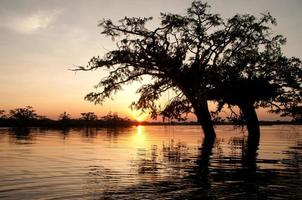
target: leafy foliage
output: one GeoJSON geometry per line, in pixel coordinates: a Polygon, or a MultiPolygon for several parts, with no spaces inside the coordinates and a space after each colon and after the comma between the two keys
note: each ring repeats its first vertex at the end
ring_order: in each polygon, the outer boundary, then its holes
{"type": "Polygon", "coordinates": [[[37,115],[35,110],[30,106],[26,106],[25,108],[18,108],[11,110],[10,111],[9,118],[15,120],[17,120],[21,122],[28,122],[28,121],[37,119],[37,115]]]}
{"type": "Polygon", "coordinates": [[[81,119],[87,121],[93,121],[97,120],[97,114],[96,116],[94,112],[88,112],[86,113],[81,113],[82,116],[81,119]]]}
{"type": "Polygon", "coordinates": [[[69,113],[65,112],[61,113],[59,116],[59,120],[63,121],[67,121],[71,120],[71,115],[69,113]]]}
{"type": "Polygon", "coordinates": [[[117,49],[107,52],[103,58],[93,57],[85,68],[81,66],[74,70],[89,71],[99,69],[109,70],[109,75],[103,78],[96,87],[98,91],[89,93],[84,99],[97,103],[101,103],[121,89],[123,85],[129,84],[135,81],[141,81],[146,75],[151,77],[150,83],[142,85],[137,91],[140,95],[139,99],[131,105],[134,109],[148,110],[153,118],[162,115],[169,118],[184,119],[183,114],[194,112],[199,117],[198,111],[202,108],[207,108],[207,100],[212,100],[218,102],[218,113],[226,103],[231,107],[235,105],[241,106],[248,104],[258,107],[270,107],[272,112],[289,112],[291,107],[301,105],[301,61],[297,58],[288,58],[282,55],[281,47],[286,41],[284,37],[272,33],[270,26],[276,24],[276,20],[268,13],[263,14],[258,18],[252,15],[236,15],[228,19],[223,19],[217,14],[210,13],[208,4],[198,1],[193,1],[191,6],[185,15],[166,13],[161,14],[161,24],[155,29],[148,29],[148,23],[152,18],[125,17],[117,23],[113,23],[110,19],[103,19],[99,25],[102,29],[102,34],[110,37],[116,41],[117,49]],[[174,95],[164,107],[160,107],[156,103],[164,93],[170,90],[174,95]]]}
{"type": "Polygon", "coordinates": [[[285,113],[282,114],[285,116],[290,116],[292,117],[294,122],[302,123],[302,106],[295,106],[297,107],[292,107],[288,109],[287,109],[285,113]]]}

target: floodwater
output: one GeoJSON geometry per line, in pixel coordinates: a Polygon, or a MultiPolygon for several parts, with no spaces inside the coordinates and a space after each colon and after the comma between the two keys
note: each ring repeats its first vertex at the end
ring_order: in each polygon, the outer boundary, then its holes
{"type": "Polygon", "coordinates": [[[151,199],[302,199],[302,126],[262,126],[259,149],[249,149],[245,132],[232,126],[216,126],[217,137],[212,150],[202,148],[203,135],[199,126],[135,126],[130,128],[110,129],[80,129],[48,130],[35,128],[27,129],[16,129],[0,128],[0,199],[7,199],[151,199]]]}

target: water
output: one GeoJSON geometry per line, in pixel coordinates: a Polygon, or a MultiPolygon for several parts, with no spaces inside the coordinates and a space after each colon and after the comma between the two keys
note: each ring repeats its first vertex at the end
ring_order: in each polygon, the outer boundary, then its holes
{"type": "Polygon", "coordinates": [[[301,163],[302,159],[302,126],[261,126],[261,141],[257,152],[248,148],[245,133],[238,129],[234,130],[232,126],[216,126],[217,137],[211,153],[201,148],[203,140],[200,126],[140,126],[131,128],[113,129],[79,129],[49,130],[33,128],[20,130],[4,128],[0,129],[0,199],[302,199],[301,163]]]}

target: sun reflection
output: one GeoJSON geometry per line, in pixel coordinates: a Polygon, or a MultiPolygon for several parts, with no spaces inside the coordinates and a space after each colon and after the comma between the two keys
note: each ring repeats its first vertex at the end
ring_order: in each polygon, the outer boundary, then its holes
{"type": "Polygon", "coordinates": [[[147,144],[146,135],[144,131],[144,127],[142,126],[137,126],[136,129],[135,133],[134,131],[132,142],[133,140],[133,145],[138,148],[146,148],[147,146],[147,144]]]}

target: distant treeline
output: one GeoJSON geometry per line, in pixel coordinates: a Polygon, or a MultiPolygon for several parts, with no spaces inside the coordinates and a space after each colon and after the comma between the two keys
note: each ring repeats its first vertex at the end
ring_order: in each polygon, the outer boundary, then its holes
{"type": "Polygon", "coordinates": [[[59,115],[57,120],[50,119],[45,116],[38,115],[32,106],[27,106],[23,108],[17,108],[6,112],[5,110],[0,110],[0,127],[82,127],[86,126],[97,127],[122,127],[134,125],[137,123],[127,118],[123,118],[119,117],[117,113],[110,113],[105,116],[99,117],[93,112],[89,112],[81,113],[81,118],[71,118],[71,115],[66,112],[64,112],[59,115]]]}
{"type": "MultiPolygon", "coordinates": [[[[0,127],[52,127],[56,128],[67,127],[124,127],[141,124],[142,125],[199,125],[199,123],[195,121],[188,121],[176,122],[172,121],[168,122],[139,122],[131,120],[127,118],[123,118],[119,117],[117,113],[109,113],[105,116],[99,117],[93,112],[87,112],[81,113],[81,118],[71,118],[71,115],[66,112],[64,112],[59,115],[57,120],[50,119],[44,116],[38,115],[31,105],[26,107],[13,109],[7,112],[0,109],[0,127]]],[[[302,124],[302,121],[292,120],[294,121],[281,121],[260,121],[260,125],[269,125],[302,124]]],[[[214,121],[214,124],[219,125],[237,125],[239,126],[244,125],[239,121],[226,121],[221,119],[214,121]]]]}

